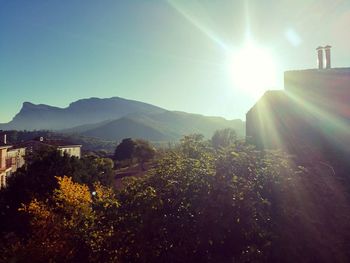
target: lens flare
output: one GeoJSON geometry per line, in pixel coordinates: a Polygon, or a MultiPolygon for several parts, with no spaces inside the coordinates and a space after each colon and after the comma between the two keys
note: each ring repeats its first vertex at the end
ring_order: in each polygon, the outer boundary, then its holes
{"type": "Polygon", "coordinates": [[[251,43],[249,43],[242,48],[233,53],[230,64],[230,73],[232,77],[232,80],[235,86],[236,87],[247,93],[255,98],[259,98],[266,90],[276,86],[277,84],[277,74],[276,65],[273,58],[268,50],[257,46],[251,43]]]}

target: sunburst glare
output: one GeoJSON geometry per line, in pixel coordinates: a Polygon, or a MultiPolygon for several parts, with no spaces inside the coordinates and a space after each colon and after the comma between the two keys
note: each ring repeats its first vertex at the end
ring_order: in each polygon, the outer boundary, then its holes
{"type": "Polygon", "coordinates": [[[260,97],[266,90],[276,86],[277,84],[277,67],[273,57],[268,50],[253,43],[249,42],[232,54],[230,58],[229,68],[232,79],[235,86],[255,98],[260,97]]]}

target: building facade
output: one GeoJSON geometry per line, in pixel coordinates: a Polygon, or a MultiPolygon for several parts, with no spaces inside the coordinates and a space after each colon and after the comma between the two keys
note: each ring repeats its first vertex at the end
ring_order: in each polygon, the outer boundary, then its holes
{"type": "Polygon", "coordinates": [[[7,166],[7,152],[10,147],[11,146],[7,146],[3,145],[5,146],[0,146],[0,189],[1,189],[7,186],[6,185],[7,177],[10,176],[12,167],[7,166]]]}
{"type": "MultiPolygon", "coordinates": [[[[326,60],[326,68],[323,68],[323,62],[322,49],[318,48],[319,68],[315,69],[288,71],[284,73],[284,90],[268,91],[257,102],[246,114],[246,133],[247,141],[255,145],[261,149],[281,149],[291,151],[296,151],[301,148],[322,148],[330,146],[345,151],[350,151],[350,133],[348,132],[350,127],[350,68],[330,68],[331,62],[326,60]]],[[[326,46],[326,58],[330,60],[330,47],[326,46]]]]}
{"type": "Polygon", "coordinates": [[[15,172],[25,164],[25,158],[26,150],[27,149],[14,146],[7,150],[7,160],[8,166],[11,166],[12,168],[12,172],[15,172]]]}
{"type": "Polygon", "coordinates": [[[59,151],[63,155],[65,154],[71,157],[81,158],[81,147],[83,146],[62,140],[58,140],[48,139],[41,137],[31,140],[16,144],[15,146],[9,145],[8,146],[6,134],[4,132],[1,137],[2,137],[0,144],[0,189],[5,188],[7,183],[7,180],[11,174],[17,171],[17,170],[25,165],[25,158],[26,154],[29,154],[34,152],[38,152],[42,149],[53,149],[59,151]]]}
{"type": "Polygon", "coordinates": [[[18,169],[22,167],[25,163],[25,148],[13,148],[12,146],[3,144],[1,145],[0,146],[0,189],[5,188],[6,186],[8,177],[18,169]]]}
{"type": "Polygon", "coordinates": [[[54,149],[58,151],[62,154],[66,154],[71,157],[81,158],[81,149],[82,145],[72,143],[64,140],[52,139],[48,139],[43,137],[40,137],[35,139],[20,143],[17,145],[26,148],[28,153],[36,152],[42,149],[54,149]]]}

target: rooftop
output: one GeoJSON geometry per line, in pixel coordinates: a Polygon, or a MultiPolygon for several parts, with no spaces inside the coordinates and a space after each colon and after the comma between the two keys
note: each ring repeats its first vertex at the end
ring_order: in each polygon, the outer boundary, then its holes
{"type": "Polygon", "coordinates": [[[320,72],[324,73],[335,72],[339,72],[343,73],[348,72],[350,73],[350,67],[344,67],[340,68],[328,68],[330,69],[325,68],[321,69],[315,68],[311,69],[307,69],[291,70],[285,71],[285,73],[300,72],[320,72]]]}
{"type": "Polygon", "coordinates": [[[82,145],[70,142],[70,141],[63,140],[57,139],[46,139],[41,137],[30,140],[16,144],[15,148],[28,147],[36,145],[45,145],[57,147],[81,147],[82,145]]]}
{"type": "Polygon", "coordinates": [[[50,145],[59,147],[70,146],[82,146],[82,145],[70,142],[71,141],[59,140],[44,140],[42,143],[50,145]]]}
{"type": "Polygon", "coordinates": [[[8,148],[6,149],[11,148],[12,148],[12,145],[1,143],[0,144],[0,149],[8,148]]]}

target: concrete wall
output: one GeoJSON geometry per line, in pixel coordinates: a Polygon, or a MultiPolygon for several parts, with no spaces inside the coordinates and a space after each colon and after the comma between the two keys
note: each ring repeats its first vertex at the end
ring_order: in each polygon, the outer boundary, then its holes
{"type": "Polygon", "coordinates": [[[5,188],[6,186],[6,172],[4,171],[1,172],[0,170],[0,189],[5,188]]]}
{"type": "Polygon", "coordinates": [[[7,183],[7,178],[11,175],[12,171],[12,168],[8,168],[2,171],[0,171],[0,189],[5,188],[7,183]]]}
{"type": "Polygon", "coordinates": [[[284,73],[284,85],[286,92],[296,99],[318,110],[322,113],[332,114],[336,117],[350,119],[350,68],[342,68],[340,69],[330,69],[318,70],[314,69],[310,70],[288,71],[284,73]]]}
{"type": "Polygon", "coordinates": [[[7,151],[7,147],[0,147],[0,170],[4,170],[6,167],[6,163],[7,151]]]}
{"type": "Polygon", "coordinates": [[[296,103],[287,96],[284,91],[280,91],[268,91],[263,96],[250,110],[246,116],[247,141],[252,144],[256,145],[260,149],[280,149],[288,151],[294,151],[294,148],[306,143],[318,144],[322,135],[314,133],[319,129],[319,123],[313,115],[306,112],[296,103]]]}
{"type": "Polygon", "coordinates": [[[7,152],[10,147],[6,146],[2,146],[1,148],[0,146],[0,189],[6,187],[6,185],[7,177],[11,175],[12,171],[12,167],[8,165],[8,161],[7,152]]]}

